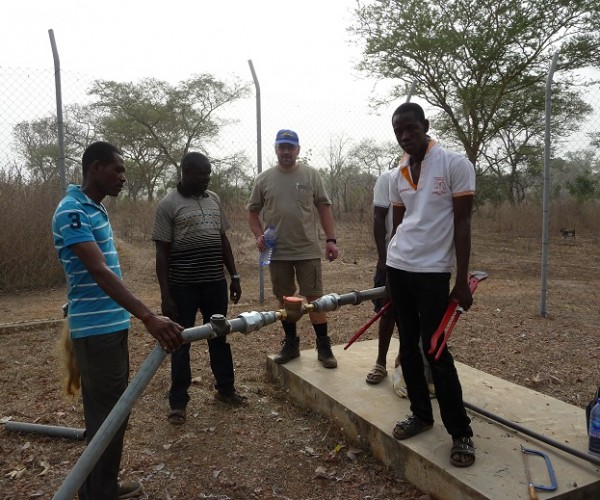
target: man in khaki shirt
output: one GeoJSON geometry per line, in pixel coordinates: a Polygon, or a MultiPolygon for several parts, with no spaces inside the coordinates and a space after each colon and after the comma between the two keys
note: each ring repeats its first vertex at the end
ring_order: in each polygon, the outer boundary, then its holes
{"type": "MultiPolygon", "coordinates": [[[[283,308],[283,297],[295,295],[297,281],[299,293],[311,302],[323,295],[321,264],[321,250],[316,222],[317,216],[326,236],[325,257],[330,261],[336,260],[338,253],[331,203],[318,170],[296,161],[300,150],[298,135],[294,131],[283,129],[276,134],[275,149],[279,164],[257,175],[248,204],[250,229],[254,234],[259,251],[266,250],[263,226],[259,216],[262,210],[265,224],[275,227],[276,243],[269,267],[273,291],[283,308]]],[[[337,361],[331,350],[331,340],[327,334],[327,318],[324,312],[310,312],[309,317],[316,334],[316,342],[319,360],[325,368],[337,368],[337,361]]],[[[285,334],[281,351],[275,356],[274,361],[283,364],[300,356],[299,339],[295,322],[281,321],[285,334]]]]}

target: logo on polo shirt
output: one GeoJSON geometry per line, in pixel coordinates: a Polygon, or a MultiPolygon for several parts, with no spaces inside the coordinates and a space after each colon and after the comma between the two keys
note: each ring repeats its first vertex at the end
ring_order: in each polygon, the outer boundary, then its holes
{"type": "Polygon", "coordinates": [[[448,191],[445,177],[434,177],[433,181],[434,183],[434,187],[432,193],[433,194],[438,195],[442,195],[447,193],[448,191]]]}

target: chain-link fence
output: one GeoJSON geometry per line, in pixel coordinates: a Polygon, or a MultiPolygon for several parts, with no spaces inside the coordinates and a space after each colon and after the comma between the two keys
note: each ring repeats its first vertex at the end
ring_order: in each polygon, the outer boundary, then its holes
{"type": "MultiPolygon", "coordinates": [[[[302,148],[300,157],[321,170],[332,198],[336,219],[341,221],[348,217],[368,222],[374,182],[380,173],[396,163],[400,151],[394,139],[389,117],[395,104],[376,112],[369,107],[367,95],[362,102],[323,101],[297,98],[284,92],[261,96],[262,159],[260,163],[257,151],[257,103],[250,68],[247,75],[238,75],[237,86],[247,89],[221,106],[209,101],[210,126],[206,134],[197,136],[188,145],[190,149],[203,151],[212,159],[214,172],[212,186],[223,198],[227,209],[239,209],[244,204],[260,164],[264,170],[275,163],[273,144],[276,130],[289,127],[299,133],[302,148]]],[[[60,196],[56,112],[55,75],[52,69],[5,68],[0,68],[0,98],[4,104],[0,116],[0,186],[12,186],[1,194],[2,204],[25,213],[28,209],[26,185],[43,185],[60,196]]],[[[68,181],[80,181],[80,159],[85,146],[96,139],[107,139],[123,148],[127,162],[128,185],[123,197],[134,200],[160,197],[177,180],[177,165],[182,151],[174,147],[170,161],[162,159],[166,166],[147,179],[146,172],[134,164],[149,165],[155,158],[145,157],[135,141],[136,126],[119,122],[125,117],[116,98],[125,87],[109,87],[101,96],[93,83],[102,80],[100,75],[83,75],[66,70],[61,71],[66,147],[65,158],[68,181]],[[111,99],[110,106],[98,107],[93,104],[111,99]],[[126,135],[129,141],[125,146],[121,141],[126,135]]],[[[561,225],[569,226],[577,218],[577,224],[586,225],[585,202],[596,199],[600,191],[600,85],[593,83],[575,89],[582,101],[575,116],[561,116],[561,102],[555,103],[556,115],[552,116],[551,178],[552,186],[551,198],[561,225]],[[568,209],[559,204],[568,199],[568,209]],[[566,117],[570,123],[565,131],[566,117]]],[[[494,202],[512,197],[511,202],[540,201],[543,181],[542,164],[544,114],[540,112],[537,127],[537,150],[532,159],[524,162],[517,156],[527,152],[525,148],[505,149],[516,155],[493,155],[495,146],[488,145],[488,160],[498,162],[478,177],[478,200],[494,202]]],[[[510,145],[522,132],[516,128],[497,140],[510,145]]],[[[0,230],[14,228],[14,218],[4,215],[0,217],[0,230]]],[[[8,248],[4,245],[7,258],[18,254],[25,258],[29,249],[8,248]]],[[[157,98],[163,87],[157,88],[156,108],[168,112],[172,103],[166,105],[157,98]]],[[[171,131],[167,125],[162,132],[168,136],[171,131]]],[[[432,123],[432,134],[436,136],[435,119],[432,123]]]]}
{"type": "MultiPolygon", "coordinates": [[[[301,156],[319,168],[328,169],[334,152],[335,160],[349,160],[348,152],[363,142],[388,146],[393,139],[389,116],[378,114],[370,109],[366,99],[361,103],[346,103],[296,99],[292,96],[275,95],[266,97],[263,93],[261,100],[262,169],[267,168],[275,162],[273,146],[275,134],[279,128],[289,128],[299,131],[302,149],[301,156]]],[[[45,147],[53,146],[49,126],[56,128],[56,101],[53,71],[16,68],[0,68],[0,96],[5,104],[0,121],[0,168],[5,171],[12,169],[31,174],[52,166],[43,164],[35,165],[36,153],[51,154],[45,147]]],[[[238,162],[242,172],[251,177],[256,174],[259,163],[257,156],[257,109],[252,78],[249,71],[247,76],[240,77],[240,84],[248,90],[245,96],[212,111],[219,126],[218,134],[190,144],[190,148],[204,150],[213,160],[218,174],[219,163],[238,162]]],[[[67,127],[86,126],[75,121],[86,117],[81,108],[96,101],[98,96],[89,94],[94,82],[100,78],[63,71],[61,72],[64,121],[67,127]]],[[[389,168],[388,164],[379,165],[370,163],[365,166],[369,173],[378,174],[382,168],[389,168]]],[[[94,120],[98,117],[90,109],[88,137],[93,137],[94,120]]],[[[229,180],[236,183],[235,176],[229,180]]]]}
{"type": "MultiPolygon", "coordinates": [[[[275,162],[272,144],[276,130],[289,127],[299,132],[302,147],[301,156],[315,166],[334,175],[345,169],[355,183],[361,174],[374,178],[395,160],[399,152],[390,125],[391,109],[380,109],[378,113],[369,108],[367,98],[359,103],[300,99],[285,94],[261,96],[262,162],[257,158],[257,109],[252,78],[241,74],[239,83],[248,89],[246,95],[212,111],[219,129],[217,134],[188,145],[193,149],[203,150],[213,159],[216,174],[221,167],[226,174],[225,184],[247,184],[260,167],[267,168],[275,162]]],[[[4,104],[0,119],[0,171],[48,181],[55,175],[58,155],[56,133],[56,101],[54,71],[50,69],[3,68],[0,72],[0,97],[4,104]]],[[[600,86],[591,85],[578,91],[587,108],[581,110],[581,118],[569,133],[553,137],[553,175],[555,195],[561,192],[583,199],[593,195],[594,177],[598,170],[598,137],[600,133],[600,86]],[[576,172],[568,168],[572,163],[577,165],[576,172]]],[[[91,141],[98,133],[94,121],[99,119],[94,109],[82,111],[85,106],[98,101],[98,95],[89,95],[93,82],[101,78],[61,70],[64,121],[70,132],[79,134],[74,148],[66,152],[73,170],[71,176],[76,175],[78,163],[86,139],[91,141]]],[[[354,208],[349,200],[340,200],[336,209],[344,211],[354,208]]],[[[515,185],[513,189],[523,191],[514,195],[525,197],[530,184],[524,182],[522,186],[515,185]]],[[[498,176],[510,177],[510,168],[500,164],[498,176]]],[[[149,194],[137,185],[135,194],[149,194]]],[[[170,177],[166,176],[159,182],[166,182],[170,177]]],[[[342,176],[335,181],[348,181],[342,176]]]]}

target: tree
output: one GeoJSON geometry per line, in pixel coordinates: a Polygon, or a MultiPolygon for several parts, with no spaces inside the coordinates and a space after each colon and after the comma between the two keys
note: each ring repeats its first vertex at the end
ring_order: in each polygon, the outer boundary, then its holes
{"type": "MultiPolygon", "coordinates": [[[[46,183],[59,180],[59,155],[56,116],[52,115],[28,122],[20,122],[13,128],[13,135],[15,142],[15,148],[22,163],[28,172],[31,180],[46,183]]],[[[80,163],[82,154],[85,147],[95,136],[94,114],[87,108],[74,105],[65,107],[64,114],[65,175],[68,182],[78,182],[81,178],[80,163]]]]}
{"type": "Polygon", "coordinates": [[[600,194],[599,190],[600,186],[600,160],[596,151],[591,148],[566,153],[564,158],[558,158],[554,160],[552,166],[554,190],[555,197],[559,195],[561,190],[565,190],[580,204],[595,198],[600,194]]]}
{"type": "Polygon", "coordinates": [[[597,198],[598,194],[598,187],[600,183],[597,176],[593,176],[590,172],[584,172],[584,173],[577,175],[573,181],[568,181],[566,186],[569,192],[575,199],[578,205],[581,205],[585,202],[597,198]]]}
{"type": "Polygon", "coordinates": [[[326,183],[332,201],[334,213],[338,215],[349,210],[347,195],[348,183],[353,174],[357,170],[355,166],[351,166],[348,160],[348,149],[350,146],[351,140],[343,135],[339,135],[330,138],[329,150],[325,153],[325,160],[328,168],[324,171],[326,183]]]}
{"type": "MultiPolygon", "coordinates": [[[[519,0],[449,0],[445,2],[430,0],[381,0],[368,6],[359,2],[356,11],[356,22],[349,30],[362,39],[364,46],[363,61],[358,67],[374,76],[399,80],[403,83],[395,89],[396,94],[403,92],[402,87],[417,82],[418,94],[445,115],[437,118],[436,125],[451,140],[462,145],[468,157],[482,175],[483,171],[477,164],[485,145],[497,140],[503,131],[531,115],[536,116],[543,108],[543,102],[529,94],[533,88],[542,96],[551,56],[560,49],[562,85],[566,86],[575,82],[573,70],[597,63],[600,53],[600,3],[594,0],[547,0],[543,2],[523,2],[519,0]]],[[[511,155],[520,148],[521,137],[514,134],[511,155]]],[[[563,113],[569,113],[570,109],[564,106],[563,113]]]]}
{"type": "Polygon", "coordinates": [[[168,182],[170,170],[174,170],[168,159],[156,146],[156,141],[147,133],[147,129],[140,123],[127,117],[121,116],[106,115],[102,118],[100,128],[101,134],[107,141],[118,145],[126,157],[126,174],[127,182],[125,186],[125,191],[128,197],[134,200],[146,195],[149,200],[153,200],[157,188],[163,186],[168,182]]]}
{"type": "Polygon", "coordinates": [[[213,169],[213,173],[209,189],[216,191],[219,195],[225,207],[228,208],[234,207],[246,202],[250,194],[254,176],[249,174],[251,171],[251,164],[249,159],[244,153],[237,153],[225,159],[211,159],[213,169]]]}
{"type": "MultiPolygon", "coordinates": [[[[396,166],[402,154],[400,146],[395,142],[388,141],[383,143],[377,143],[371,139],[364,139],[351,149],[349,153],[358,168],[373,176],[377,177],[384,171],[396,166]]],[[[390,122],[390,134],[391,132],[391,124],[390,122]]]]}
{"type": "Polygon", "coordinates": [[[56,133],[56,120],[51,117],[47,117],[31,122],[20,122],[14,127],[13,132],[17,151],[30,173],[32,180],[37,181],[47,182],[54,179],[58,179],[59,174],[58,169],[58,153],[56,133]]]}
{"type": "Polygon", "coordinates": [[[216,138],[222,128],[230,122],[218,117],[218,112],[226,106],[247,95],[248,88],[236,81],[230,84],[223,82],[208,74],[202,74],[181,82],[175,86],[163,81],[148,78],[136,83],[123,83],[99,80],[94,83],[89,93],[97,98],[95,107],[103,111],[104,116],[101,122],[102,133],[107,137],[114,136],[129,160],[130,178],[136,182],[136,190],[143,189],[151,199],[160,179],[168,178],[171,169],[179,179],[178,165],[183,155],[192,149],[207,153],[208,147],[216,138]]]}

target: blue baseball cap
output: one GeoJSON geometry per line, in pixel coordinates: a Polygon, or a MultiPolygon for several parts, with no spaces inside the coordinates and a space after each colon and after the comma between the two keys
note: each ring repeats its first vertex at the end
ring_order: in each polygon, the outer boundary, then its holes
{"type": "Polygon", "coordinates": [[[291,144],[295,146],[299,146],[299,139],[297,133],[291,130],[286,129],[278,130],[276,137],[275,144],[291,144]]]}

